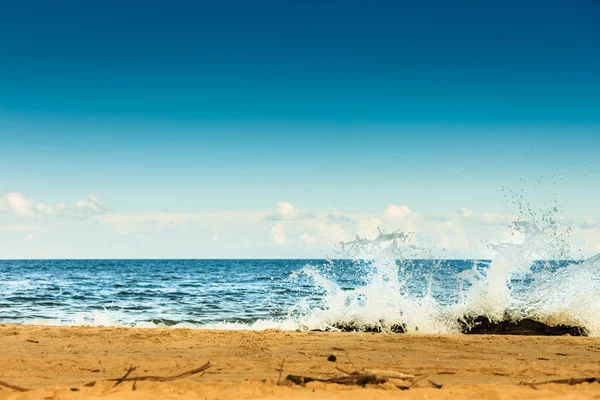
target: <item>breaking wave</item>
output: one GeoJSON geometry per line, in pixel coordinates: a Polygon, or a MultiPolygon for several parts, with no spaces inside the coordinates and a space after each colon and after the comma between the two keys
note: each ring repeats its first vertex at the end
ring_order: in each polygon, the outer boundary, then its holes
{"type": "MultiPolygon", "coordinates": [[[[600,255],[581,261],[558,261],[568,253],[568,246],[559,233],[553,220],[548,220],[552,229],[528,222],[516,222],[513,229],[523,238],[521,243],[504,243],[493,246],[494,256],[490,262],[472,261],[472,268],[458,272],[448,270],[445,275],[453,277],[457,286],[452,297],[449,290],[434,294],[437,282],[432,275],[416,277],[411,271],[415,261],[402,256],[407,250],[414,251],[414,247],[408,245],[408,236],[402,233],[383,234],[372,240],[358,239],[343,246],[353,254],[354,261],[365,269],[364,284],[355,289],[344,290],[317,266],[307,265],[295,275],[309,277],[317,287],[325,291],[322,300],[316,304],[308,298],[301,300],[290,313],[302,328],[330,330],[342,327],[369,330],[394,331],[395,327],[402,326],[404,332],[439,333],[459,333],[472,318],[483,316],[494,322],[530,319],[553,326],[566,325],[584,327],[589,335],[600,336],[600,255]]],[[[438,268],[443,269],[446,264],[440,259],[438,268]]]]}

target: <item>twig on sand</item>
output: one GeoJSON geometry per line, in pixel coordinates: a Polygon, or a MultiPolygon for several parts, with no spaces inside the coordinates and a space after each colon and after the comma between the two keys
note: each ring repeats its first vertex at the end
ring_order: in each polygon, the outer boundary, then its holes
{"type": "Polygon", "coordinates": [[[344,349],[339,347],[334,347],[331,349],[339,351],[343,351],[345,354],[349,362],[355,370],[355,373],[358,373],[358,369],[354,364],[351,359],[348,352],[344,349]]]}
{"type": "Polygon", "coordinates": [[[356,374],[356,372],[349,372],[343,369],[336,366],[335,369],[345,374],[350,375],[356,374]]]}
{"type": "Polygon", "coordinates": [[[413,387],[420,381],[428,377],[429,377],[429,375],[425,375],[413,381],[410,387],[412,388],[413,387]]]}
{"type": "Polygon", "coordinates": [[[16,391],[23,392],[29,391],[30,389],[22,387],[15,385],[2,381],[0,381],[0,387],[6,387],[12,389],[16,391]]]}
{"type": "Polygon", "coordinates": [[[532,387],[537,385],[554,384],[562,384],[573,385],[585,383],[596,383],[594,382],[600,383],[600,377],[586,377],[582,378],[571,378],[565,379],[553,380],[538,382],[520,382],[520,385],[524,385],[532,387]]]}
{"type": "Polygon", "coordinates": [[[441,384],[439,384],[431,380],[428,380],[431,385],[438,389],[440,389],[444,386],[441,384]]]}
{"type": "MultiPolygon", "coordinates": [[[[199,373],[203,373],[211,366],[210,361],[200,367],[193,369],[177,375],[171,376],[149,376],[129,377],[129,375],[137,369],[131,365],[122,378],[115,378],[97,381],[93,381],[85,384],[84,387],[90,387],[95,386],[96,383],[103,381],[116,382],[113,386],[113,388],[123,382],[130,381],[134,382],[132,389],[136,391],[136,385],[138,381],[145,381],[168,382],[186,378],[199,373]]],[[[2,381],[0,381],[0,387],[6,387],[21,392],[29,391],[32,389],[25,388],[2,381]]],[[[282,366],[283,368],[283,361],[282,366]]]]}
{"type": "Polygon", "coordinates": [[[279,385],[281,384],[281,380],[282,374],[284,369],[283,369],[285,361],[286,357],[282,358],[281,363],[279,369],[276,370],[279,371],[278,382],[277,380],[277,385],[279,385]]]}
{"type": "Polygon", "coordinates": [[[128,371],[123,377],[89,382],[83,386],[89,387],[93,386],[98,382],[104,381],[108,381],[117,382],[113,387],[123,382],[130,381],[147,381],[166,382],[173,381],[186,378],[190,376],[202,373],[206,370],[211,367],[210,361],[200,367],[193,369],[177,375],[171,376],[149,376],[129,377],[129,374],[135,370],[135,367],[131,367],[128,371]]]}
{"type": "MultiPolygon", "coordinates": [[[[352,361],[348,353],[345,349],[338,347],[332,347],[333,350],[343,351],[346,355],[347,359],[354,369],[354,372],[349,372],[341,368],[336,366],[335,369],[345,374],[345,376],[326,379],[290,374],[285,379],[297,385],[303,385],[310,382],[335,383],[335,384],[365,386],[368,384],[382,384],[387,382],[391,379],[395,379],[410,380],[415,379],[413,375],[406,374],[395,371],[358,369],[352,361]]],[[[411,387],[404,385],[396,384],[397,389],[408,390],[411,387]]]]}
{"type": "Polygon", "coordinates": [[[123,377],[118,379],[116,383],[112,386],[115,387],[121,383],[125,380],[126,380],[129,375],[134,371],[135,371],[136,367],[130,366],[129,368],[123,377]]]}
{"type": "Polygon", "coordinates": [[[534,384],[530,384],[526,385],[528,386],[535,390],[539,390],[538,389],[534,384]]]}

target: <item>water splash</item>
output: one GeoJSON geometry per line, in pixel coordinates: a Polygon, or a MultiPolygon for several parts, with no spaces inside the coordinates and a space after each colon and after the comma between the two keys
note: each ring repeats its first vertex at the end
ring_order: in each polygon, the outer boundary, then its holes
{"type": "Polygon", "coordinates": [[[423,330],[437,332],[446,330],[437,317],[442,309],[432,295],[433,280],[429,279],[425,291],[420,293],[411,289],[409,282],[412,276],[407,267],[414,261],[406,259],[406,254],[417,250],[414,246],[408,245],[410,236],[401,232],[387,233],[380,232],[375,239],[369,240],[358,237],[353,241],[343,244],[342,251],[352,256],[357,269],[365,272],[362,286],[349,290],[344,290],[333,281],[320,273],[319,268],[308,265],[296,274],[311,278],[317,287],[325,291],[321,305],[316,305],[308,301],[301,301],[291,314],[296,316],[299,325],[306,329],[330,329],[342,326],[385,331],[397,329],[401,326],[402,330],[411,331],[423,330]]]}
{"type": "Polygon", "coordinates": [[[452,303],[432,294],[436,281],[430,276],[415,277],[410,271],[413,260],[407,259],[406,254],[421,250],[407,244],[409,236],[400,232],[388,234],[380,232],[373,241],[357,237],[354,241],[343,244],[342,250],[367,272],[363,276],[364,284],[357,288],[344,290],[317,267],[307,265],[295,275],[304,275],[312,280],[316,288],[324,290],[320,304],[303,298],[289,313],[303,329],[334,329],[342,327],[352,327],[357,329],[390,331],[401,325],[406,332],[453,333],[459,332],[463,323],[470,317],[485,316],[493,321],[514,320],[529,318],[552,325],[565,324],[585,327],[591,335],[600,335],[600,255],[581,262],[558,263],[551,260],[564,260],[568,255],[569,248],[567,239],[570,227],[559,224],[550,214],[536,220],[515,222],[512,228],[516,242],[492,245],[494,256],[490,263],[474,262],[471,270],[461,272],[456,275],[458,299],[452,303]],[[413,285],[417,278],[421,281],[421,285],[413,285]]]}

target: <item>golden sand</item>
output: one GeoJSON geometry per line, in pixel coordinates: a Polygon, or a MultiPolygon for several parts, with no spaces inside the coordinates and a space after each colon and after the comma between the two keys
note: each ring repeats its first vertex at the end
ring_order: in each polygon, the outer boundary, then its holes
{"type": "Polygon", "coordinates": [[[124,399],[152,399],[169,398],[186,399],[307,398],[384,399],[388,398],[437,399],[590,398],[600,399],[600,383],[588,383],[573,385],[557,384],[526,386],[519,382],[535,382],[575,377],[600,377],[600,338],[389,334],[258,331],[212,331],[181,329],[158,329],[0,325],[0,381],[30,389],[24,393],[6,387],[0,388],[0,399],[84,399],[101,398],[124,399]],[[340,370],[354,371],[343,351],[334,348],[345,348],[357,369],[392,371],[414,375],[418,381],[408,390],[401,391],[396,385],[397,381],[363,387],[314,382],[301,386],[290,384],[283,379],[289,374],[328,379],[345,375],[340,370]],[[130,376],[154,375],[159,376],[175,375],[203,365],[209,360],[212,366],[204,374],[170,382],[138,382],[116,383],[101,380],[121,377],[130,366],[138,367],[130,376]],[[280,364],[285,359],[281,382],[278,386],[280,364]],[[337,362],[326,361],[331,354],[337,357],[337,362]],[[99,381],[93,387],[83,386],[90,381],[99,381]]]}

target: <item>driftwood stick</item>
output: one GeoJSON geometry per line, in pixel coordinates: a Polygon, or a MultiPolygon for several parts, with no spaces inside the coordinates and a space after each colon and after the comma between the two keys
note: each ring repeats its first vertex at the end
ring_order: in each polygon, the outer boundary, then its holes
{"type": "Polygon", "coordinates": [[[333,378],[328,381],[331,383],[335,383],[345,385],[353,385],[364,386],[368,384],[381,384],[387,382],[387,378],[379,377],[374,375],[364,374],[358,374],[339,378],[333,378]]]}
{"type": "Polygon", "coordinates": [[[520,382],[520,385],[535,386],[539,385],[552,384],[562,384],[573,385],[585,383],[593,383],[597,382],[600,383],[600,377],[585,377],[583,378],[571,378],[565,379],[553,380],[538,382],[520,382]]]}
{"type": "Polygon", "coordinates": [[[423,380],[424,379],[429,377],[429,375],[425,375],[421,377],[420,377],[412,382],[410,386],[411,388],[415,386],[418,382],[423,380]]]}
{"type": "Polygon", "coordinates": [[[439,384],[431,380],[428,380],[431,385],[438,389],[440,389],[444,386],[441,384],[439,384]]]}
{"type": "Polygon", "coordinates": [[[277,385],[279,385],[281,384],[281,380],[282,374],[284,370],[284,365],[286,357],[282,358],[281,364],[278,370],[277,368],[277,371],[279,371],[278,382],[277,380],[277,385]]]}
{"type": "Polygon", "coordinates": [[[314,378],[310,377],[297,375],[289,374],[286,378],[286,380],[288,380],[298,385],[304,385],[305,383],[314,382],[312,381],[321,382],[327,382],[327,379],[314,378]]]}
{"type": "Polygon", "coordinates": [[[9,382],[0,381],[0,385],[1,387],[5,387],[21,392],[25,392],[30,390],[30,389],[22,387],[8,383],[9,382]]]}
{"type": "Polygon", "coordinates": [[[408,374],[394,370],[390,370],[368,369],[364,369],[360,371],[361,374],[365,374],[374,375],[387,378],[392,378],[406,380],[412,380],[416,377],[414,375],[408,374]]]}
{"type": "Polygon", "coordinates": [[[315,382],[332,383],[344,385],[351,385],[364,386],[368,384],[379,384],[387,382],[387,378],[379,377],[374,375],[362,374],[351,374],[353,375],[328,379],[316,378],[306,376],[294,375],[288,375],[286,379],[298,385],[303,385],[310,382],[315,382]]]}
{"type": "MultiPolygon", "coordinates": [[[[211,367],[210,361],[200,367],[193,369],[177,375],[169,376],[149,376],[129,377],[127,373],[123,378],[115,378],[111,379],[101,380],[99,381],[115,381],[119,383],[129,381],[147,381],[166,382],[173,381],[186,378],[193,375],[203,372],[211,367]]],[[[91,381],[83,386],[94,386],[98,381],[91,381]]]]}
{"type": "Polygon", "coordinates": [[[126,380],[129,375],[134,371],[135,371],[136,367],[130,366],[126,373],[125,374],[122,378],[117,379],[117,382],[112,386],[115,387],[121,383],[125,380],[126,380]]]}

